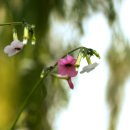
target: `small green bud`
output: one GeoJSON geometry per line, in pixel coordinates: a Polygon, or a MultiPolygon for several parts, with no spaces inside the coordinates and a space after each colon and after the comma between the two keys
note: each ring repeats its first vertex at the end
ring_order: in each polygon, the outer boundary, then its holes
{"type": "Polygon", "coordinates": [[[18,40],[17,30],[14,28],[13,29],[13,40],[18,40]]]}
{"type": "Polygon", "coordinates": [[[36,41],[35,32],[35,25],[31,25],[30,29],[29,30],[29,31],[31,35],[31,44],[34,45],[35,45],[36,41]]]}
{"type": "Polygon", "coordinates": [[[75,67],[79,68],[81,60],[83,57],[83,52],[81,50],[78,55],[77,62],[76,60],[75,67]]]}
{"type": "Polygon", "coordinates": [[[43,69],[40,75],[40,78],[43,78],[45,75],[45,71],[43,69]]]}
{"type": "Polygon", "coordinates": [[[33,34],[31,40],[31,44],[34,45],[35,45],[36,41],[35,33],[33,31],[33,34]]]}
{"type": "Polygon", "coordinates": [[[29,37],[29,29],[27,25],[24,27],[24,29],[23,40],[23,44],[27,44],[29,37]]]}
{"type": "Polygon", "coordinates": [[[94,50],[93,49],[93,54],[100,59],[100,57],[99,53],[98,53],[94,50]]]}
{"type": "Polygon", "coordinates": [[[88,64],[92,64],[91,60],[89,55],[85,55],[87,56],[85,57],[87,61],[88,64]]]}

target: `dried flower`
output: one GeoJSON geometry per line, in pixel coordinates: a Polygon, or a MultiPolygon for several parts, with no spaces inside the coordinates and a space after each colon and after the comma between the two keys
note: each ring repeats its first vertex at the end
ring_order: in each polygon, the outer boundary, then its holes
{"type": "Polygon", "coordinates": [[[13,40],[15,41],[12,41],[10,45],[7,45],[4,49],[4,51],[7,55],[8,53],[8,56],[12,56],[16,54],[22,50],[24,45],[23,44],[23,43],[18,40],[13,40]]]}

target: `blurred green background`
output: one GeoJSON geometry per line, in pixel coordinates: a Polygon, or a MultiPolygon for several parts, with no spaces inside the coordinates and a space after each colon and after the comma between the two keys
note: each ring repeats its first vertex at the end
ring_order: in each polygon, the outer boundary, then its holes
{"type": "MultiPolygon", "coordinates": [[[[65,49],[62,44],[57,44],[49,37],[51,32],[51,14],[54,12],[56,21],[64,22],[69,21],[75,28],[79,33],[79,38],[84,34],[82,20],[86,17],[92,16],[94,12],[102,12],[105,16],[112,33],[112,42],[106,57],[110,67],[110,72],[108,84],[107,97],[107,102],[109,106],[110,110],[110,115],[109,130],[116,130],[116,126],[118,117],[120,110],[124,85],[126,80],[129,75],[130,58],[130,50],[129,46],[128,41],[126,41],[120,29],[120,26],[118,20],[118,13],[115,9],[114,3],[121,3],[121,0],[69,0],[12,0],[0,0],[0,23],[23,21],[24,20],[31,24],[36,25],[36,37],[37,41],[35,46],[32,46],[29,41],[28,45],[24,49],[24,50],[17,55],[10,58],[5,55],[3,51],[3,48],[12,41],[12,26],[1,26],[0,29],[0,130],[6,130],[10,125],[15,118],[18,111],[25,98],[29,93],[35,83],[39,78],[40,73],[42,69],[46,66],[53,65],[58,58],[64,54],[63,51],[65,52],[73,47],[80,45],[79,42],[72,39],[70,44],[65,49]],[[123,49],[118,49],[120,47],[123,49]]],[[[53,130],[53,124],[56,114],[61,108],[66,106],[68,101],[68,91],[58,79],[53,78],[49,76],[42,84],[40,88],[34,94],[31,98],[26,108],[22,114],[16,128],[27,128],[31,130],[53,130]]],[[[16,26],[18,33],[19,39],[22,40],[23,32],[22,26],[16,26]]]]}

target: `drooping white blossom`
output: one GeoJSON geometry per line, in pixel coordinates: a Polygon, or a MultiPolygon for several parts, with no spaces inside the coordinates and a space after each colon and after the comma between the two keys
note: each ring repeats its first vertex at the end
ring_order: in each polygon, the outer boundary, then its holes
{"type": "Polygon", "coordinates": [[[18,40],[13,40],[15,41],[12,41],[10,45],[8,45],[4,48],[4,52],[9,56],[12,56],[16,54],[22,50],[24,45],[23,43],[18,40]]]}
{"type": "Polygon", "coordinates": [[[83,67],[82,71],[80,72],[81,74],[85,72],[87,72],[87,73],[93,70],[94,69],[96,69],[94,68],[98,66],[98,63],[94,62],[96,63],[90,64],[88,65],[83,67]]]}

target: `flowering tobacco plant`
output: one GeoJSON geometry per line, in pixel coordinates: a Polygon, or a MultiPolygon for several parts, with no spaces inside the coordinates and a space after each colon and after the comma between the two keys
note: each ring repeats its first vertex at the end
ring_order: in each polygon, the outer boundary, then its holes
{"type": "MultiPolygon", "coordinates": [[[[91,61],[91,57],[94,56],[95,56],[100,59],[100,55],[94,50],[90,48],[83,47],[79,47],[70,51],[65,55],[60,58],[53,66],[48,67],[41,72],[40,78],[38,82],[33,86],[31,91],[30,92],[27,96],[25,100],[20,108],[20,110],[17,115],[9,130],[14,130],[16,124],[22,112],[26,106],[28,102],[28,101],[33,94],[42,82],[49,74],[57,78],[67,80],[68,83],[70,88],[73,89],[74,87],[73,83],[72,82],[72,78],[77,76],[78,74],[78,68],[80,67],[81,61],[84,57],[86,59],[87,63],[85,67],[83,67],[82,71],[79,73],[89,72],[93,70],[98,64],[99,63],[92,63],[91,61]],[[72,55],[74,51],[75,52],[78,51],[78,56],[74,56],[76,57],[75,59],[72,55]],[[54,73],[54,70],[57,66],[57,73],[54,73]]],[[[0,24],[0,26],[9,25],[24,25],[23,41],[21,43],[20,40],[18,38],[17,33],[15,28],[13,31],[13,40],[10,45],[8,45],[4,48],[4,52],[10,56],[12,56],[20,52],[27,43],[29,38],[31,37],[31,41],[34,46],[36,40],[34,30],[35,26],[33,25],[28,24],[24,22],[12,22],[14,23],[0,24]]]]}

